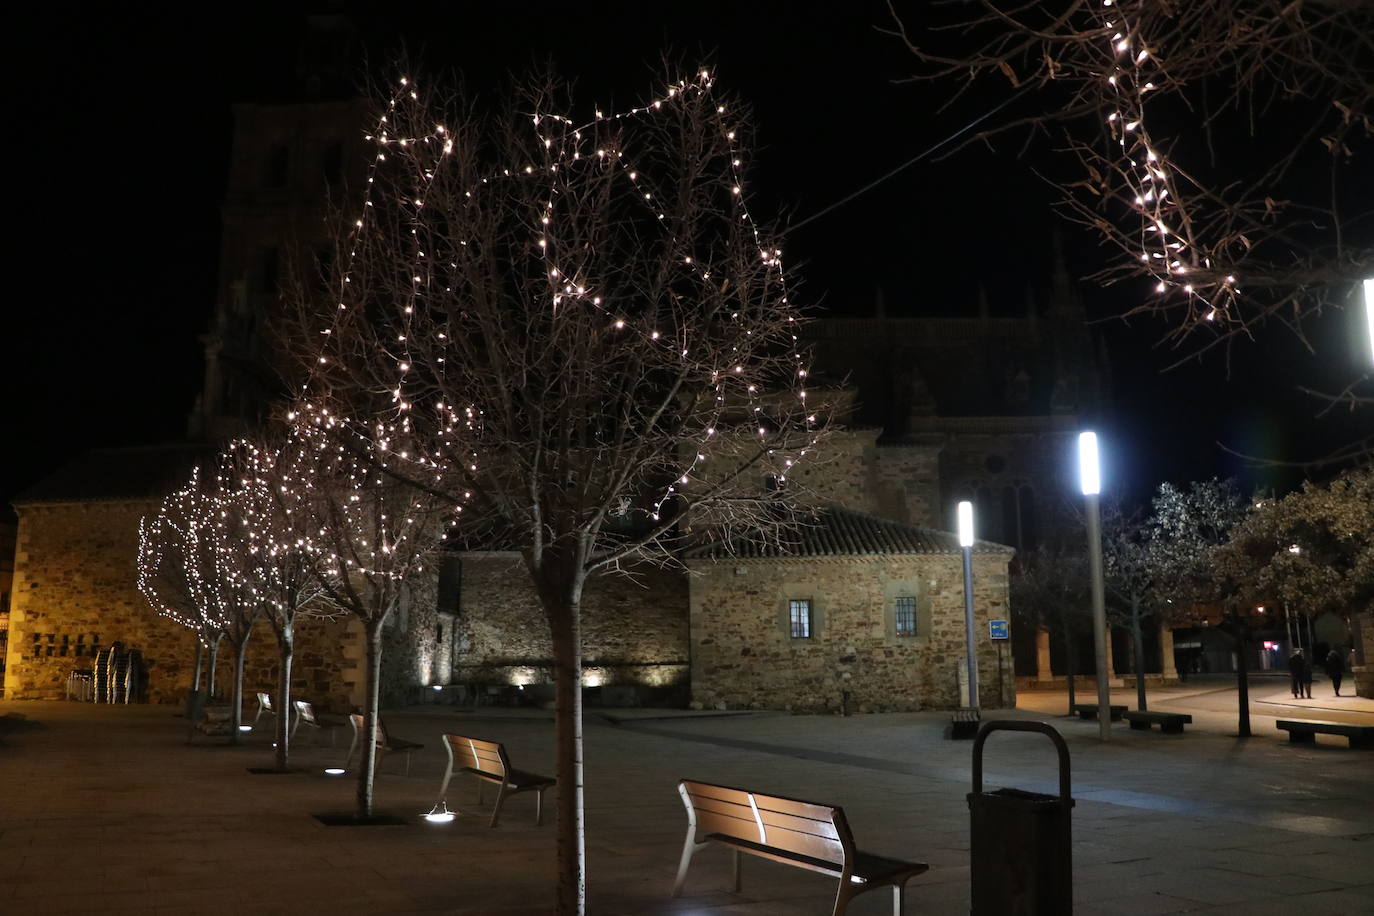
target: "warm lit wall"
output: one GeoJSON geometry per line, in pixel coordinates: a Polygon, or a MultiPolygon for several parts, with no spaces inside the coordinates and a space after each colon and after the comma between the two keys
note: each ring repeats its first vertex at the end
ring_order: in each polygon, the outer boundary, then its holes
{"type": "MultiPolygon", "coordinates": [[[[681,573],[643,567],[631,577],[621,575],[598,577],[587,584],[582,604],[582,628],[585,666],[598,669],[590,679],[610,683],[665,685],[683,680],[687,666],[687,577],[681,573]]],[[[461,556],[461,597],[456,625],[454,680],[542,683],[551,679],[552,649],[547,621],[520,556],[515,553],[474,553],[461,556]]]]}
{"type": "MultiPolygon", "coordinates": [[[[153,612],[135,585],[139,518],[157,507],[150,502],[32,504],[21,508],[5,696],[14,699],[62,698],[70,670],[92,668],[97,649],[118,642],[141,653],[148,678],[147,698],[153,702],[178,702],[194,678],[195,642],[191,631],[153,612]]],[[[308,621],[298,623],[293,683],[302,696],[328,708],[345,708],[358,691],[356,658],[361,658],[361,638],[341,621],[308,621]]],[[[245,694],[276,690],[278,651],[270,629],[264,620],[255,628],[245,669],[245,694]]],[[[221,646],[217,687],[226,692],[232,672],[232,650],[226,642],[221,646]]]]}

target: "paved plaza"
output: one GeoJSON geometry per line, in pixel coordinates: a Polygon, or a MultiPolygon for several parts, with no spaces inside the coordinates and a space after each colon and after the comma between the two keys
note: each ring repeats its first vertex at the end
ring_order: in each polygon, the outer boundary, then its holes
{"type": "MultiPolygon", "coordinates": [[[[449,797],[463,813],[446,826],[418,820],[432,805],[445,762],[440,733],[466,733],[506,742],[516,767],[552,772],[552,721],[548,711],[417,707],[386,713],[395,735],[424,743],[406,776],[400,758],[387,760],[377,786],[378,809],[411,819],[402,826],[325,827],[311,815],[351,810],[353,780],[322,773],[343,756],[347,738],[300,747],[293,775],[254,775],[248,768],[270,765],[270,736],[257,730],[243,747],[228,747],[205,738],[187,747],[185,721],[167,707],[0,701],[0,913],[135,911],[150,913],[390,913],[538,914],[550,911],[555,837],[550,823],[536,828],[530,794],[508,800],[499,828],[489,829],[468,780],[458,779],[449,797]]],[[[1025,693],[1019,709],[985,717],[1047,720],[1063,733],[1072,754],[1075,911],[1080,914],[1374,914],[1374,752],[1349,750],[1343,740],[1322,736],[1315,746],[1291,746],[1273,729],[1276,716],[1374,722],[1374,701],[1332,697],[1320,682],[1314,700],[1292,701],[1285,681],[1269,676],[1252,684],[1253,739],[1235,739],[1235,692],[1222,678],[1151,692],[1151,708],[1189,712],[1196,720],[1184,735],[1136,732],[1117,722],[1108,745],[1098,742],[1096,723],[1063,719],[1064,693],[1025,693]]],[[[682,776],[844,806],[861,849],[931,863],[931,870],[908,885],[907,914],[968,913],[970,743],[944,740],[945,713],[821,717],[772,714],[720,715],[652,710],[589,710],[586,727],[589,912],[597,914],[689,913],[755,915],[829,913],[835,880],[749,857],[741,895],[730,893],[729,855],[715,848],[697,855],[682,899],[669,898],[686,822],[675,785],[682,776]]],[[[1055,792],[1055,756],[1043,736],[1005,732],[988,740],[987,785],[1055,792]]],[[[891,896],[880,891],[856,899],[853,914],[889,914],[891,896]]],[[[1134,704],[1134,691],[1116,691],[1113,702],[1134,704]]]]}

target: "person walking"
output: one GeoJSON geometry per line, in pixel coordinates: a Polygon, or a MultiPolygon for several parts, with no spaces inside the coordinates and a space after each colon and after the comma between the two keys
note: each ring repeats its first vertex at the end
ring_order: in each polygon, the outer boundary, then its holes
{"type": "Polygon", "coordinates": [[[1332,648],[1324,660],[1324,668],[1331,681],[1335,696],[1340,697],[1340,688],[1343,676],[1344,663],[1342,655],[1338,649],[1332,648]]]}
{"type": "Polygon", "coordinates": [[[1290,672],[1290,685],[1293,698],[1302,698],[1306,664],[1302,648],[1295,648],[1288,661],[1288,668],[1290,672]]]}

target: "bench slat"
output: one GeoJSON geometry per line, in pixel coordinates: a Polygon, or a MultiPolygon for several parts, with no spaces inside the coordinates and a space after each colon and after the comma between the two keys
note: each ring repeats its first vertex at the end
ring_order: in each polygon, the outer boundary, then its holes
{"type": "Polygon", "coordinates": [[[769,846],[817,859],[842,864],[845,858],[844,845],[838,840],[776,827],[767,827],[764,842],[769,846]]]}
{"type": "MultiPolygon", "coordinates": [[[[773,796],[753,793],[754,802],[762,809],[818,820],[826,820],[832,816],[833,807],[811,803],[779,796],[773,796]]],[[[750,793],[744,790],[683,780],[683,784],[689,796],[695,798],[714,798],[747,806],[750,806],[750,793]]]]}
{"type": "Polygon", "coordinates": [[[717,834],[758,843],[762,840],[758,824],[752,817],[744,818],[700,809],[696,811],[698,835],[717,834]]]}

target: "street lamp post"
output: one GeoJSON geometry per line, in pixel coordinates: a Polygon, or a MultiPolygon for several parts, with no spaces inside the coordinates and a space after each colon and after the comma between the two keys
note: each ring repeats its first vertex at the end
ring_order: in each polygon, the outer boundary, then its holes
{"type": "Polygon", "coordinates": [[[962,554],[964,583],[967,668],[969,707],[975,709],[979,707],[977,664],[975,650],[973,584],[971,554],[974,542],[973,509],[971,502],[962,500],[957,506],[958,526],[958,533],[962,554]]]}
{"type": "Polygon", "coordinates": [[[1098,691],[1098,717],[1101,740],[1108,741],[1110,734],[1110,687],[1108,681],[1108,653],[1100,522],[1100,499],[1101,479],[1097,438],[1095,432],[1081,432],[1078,439],[1081,491],[1085,497],[1087,512],[1087,532],[1091,578],[1091,591],[1098,691]]]}

